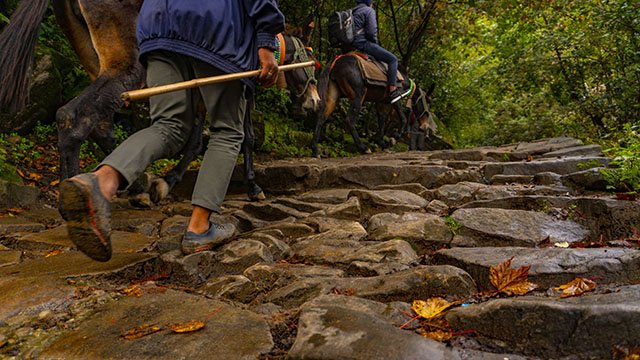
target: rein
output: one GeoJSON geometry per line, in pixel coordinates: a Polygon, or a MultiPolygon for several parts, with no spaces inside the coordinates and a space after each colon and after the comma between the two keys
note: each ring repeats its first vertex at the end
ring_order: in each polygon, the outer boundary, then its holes
{"type": "MultiPolygon", "coordinates": [[[[290,63],[298,63],[310,61],[307,53],[307,49],[299,38],[291,36],[292,41],[295,49],[290,63]]],[[[276,37],[276,46],[277,50],[275,52],[276,61],[281,65],[285,64],[287,57],[287,48],[285,39],[283,34],[279,33],[276,37]]],[[[314,69],[307,67],[303,69],[307,76],[307,80],[304,86],[300,92],[295,94],[296,97],[301,97],[307,91],[310,84],[317,84],[314,69]]]]}

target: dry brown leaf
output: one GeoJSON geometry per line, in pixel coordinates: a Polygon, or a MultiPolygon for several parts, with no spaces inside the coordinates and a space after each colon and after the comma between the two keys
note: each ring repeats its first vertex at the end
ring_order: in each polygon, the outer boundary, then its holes
{"type": "Polygon", "coordinates": [[[440,316],[442,312],[452,306],[453,304],[442,298],[438,297],[434,297],[427,300],[428,301],[418,300],[413,300],[412,308],[417,314],[426,319],[434,318],[440,316]]]}
{"type": "Polygon", "coordinates": [[[206,323],[202,321],[196,320],[191,321],[183,323],[166,325],[174,332],[177,333],[181,333],[194,332],[199,330],[205,327],[206,323]]]}
{"type": "Polygon", "coordinates": [[[142,289],[137,285],[130,285],[121,292],[128,296],[133,296],[138,297],[142,296],[142,289]]]}
{"type": "Polygon", "coordinates": [[[499,292],[509,295],[524,295],[535,289],[537,285],[528,281],[528,272],[531,266],[524,266],[517,269],[510,268],[513,257],[504,262],[490,268],[490,281],[499,292]]]}
{"type": "Polygon", "coordinates": [[[122,334],[121,337],[127,340],[132,340],[136,339],[152,334],[161,330],[161,327],[153,324],[144,324],[129,330],[122,334]]]}
{"type": "Polygon", "coordinates": [[[584,278],[577,278],[567,283],[553,289],[558,291],[562,291],[561,298],[563,298],[575,296],[579,296],[586,292],[593,291],[597,285],[594,281],[584,278]]]}
{"type": "Polygon", "coordinates": [[[46,258],[62,254],[64,252],[61,250],[53,250],[46,253],[44,257],[46,258]]]}
{"type": "Polygon", "coordinates": [[[435,318],[420,322],[421,323],[422,328],[418,330],[418,333],[423,336],[437,341],[444,342],[449,341],[453,336],[453,332],[451,328],[449,323],[443,318],[435,318]]]}

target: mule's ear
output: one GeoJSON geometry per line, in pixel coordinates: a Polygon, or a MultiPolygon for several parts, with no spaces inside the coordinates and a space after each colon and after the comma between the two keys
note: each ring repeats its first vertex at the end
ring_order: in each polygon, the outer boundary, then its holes
{"type": "Polygon", "coordinates": [[[427,89],[427,93],[426,91],[428,97],[429,97],[433,94],[436,84],[434,83],[432,84],[431,84],[429,88],[427,89]]]}
{"type": "Polygon", "coordinates": [[[306,19],[303,25],[303,29],[302,40],[305,45],[305,46],[309,46],[311,38],[312,33],[315,27],[315,21],[313,15],[309,15],[306,19]]]}

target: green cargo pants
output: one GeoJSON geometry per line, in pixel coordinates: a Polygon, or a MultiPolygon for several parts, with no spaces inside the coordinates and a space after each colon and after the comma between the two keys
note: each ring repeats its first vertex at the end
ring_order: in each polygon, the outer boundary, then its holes
{"type": "MultiPolygon", "coordinates": [[[[246,109],[245,86],[240,80],[228,82],[154,96],[150,98],[150,113],[153,124],[149,127],[135,133],[118,146],[100,165],[109,165],[116,169],[130,184],[138,178],[152,162],[158,159],[171,157],[183,148],[192,130],[198,97],[202,96],[210,121],[210,137],[192,196],[192,204],[218,212],[226,193],[237,159],[244,136],[243,127],[244,116],[246,109]]],[[[224,74],[211,65],[196,59],[167,51],[157,51],[147,55],[147,83],[149,87],[184,81],[196,78],[215,76],[224,74]]]]}

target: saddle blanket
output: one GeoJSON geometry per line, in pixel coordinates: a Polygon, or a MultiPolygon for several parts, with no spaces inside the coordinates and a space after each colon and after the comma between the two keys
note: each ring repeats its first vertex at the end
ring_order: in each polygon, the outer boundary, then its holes
{"type": "MultiPolygon", "coordinates": [[[[378,85],[385,86],[387,82],[387,76],[388,68],[387,64],[374,60],[369,59],[365,59],[363,56],[356,52],[352,52],[348,54],[353,56],[357,59],[363,76],[369,84],[374,85],[378,85]]],[[[397,83],[400,85],[404,80],[404,76],[398,70],[397,75],[397,83]]]]}

